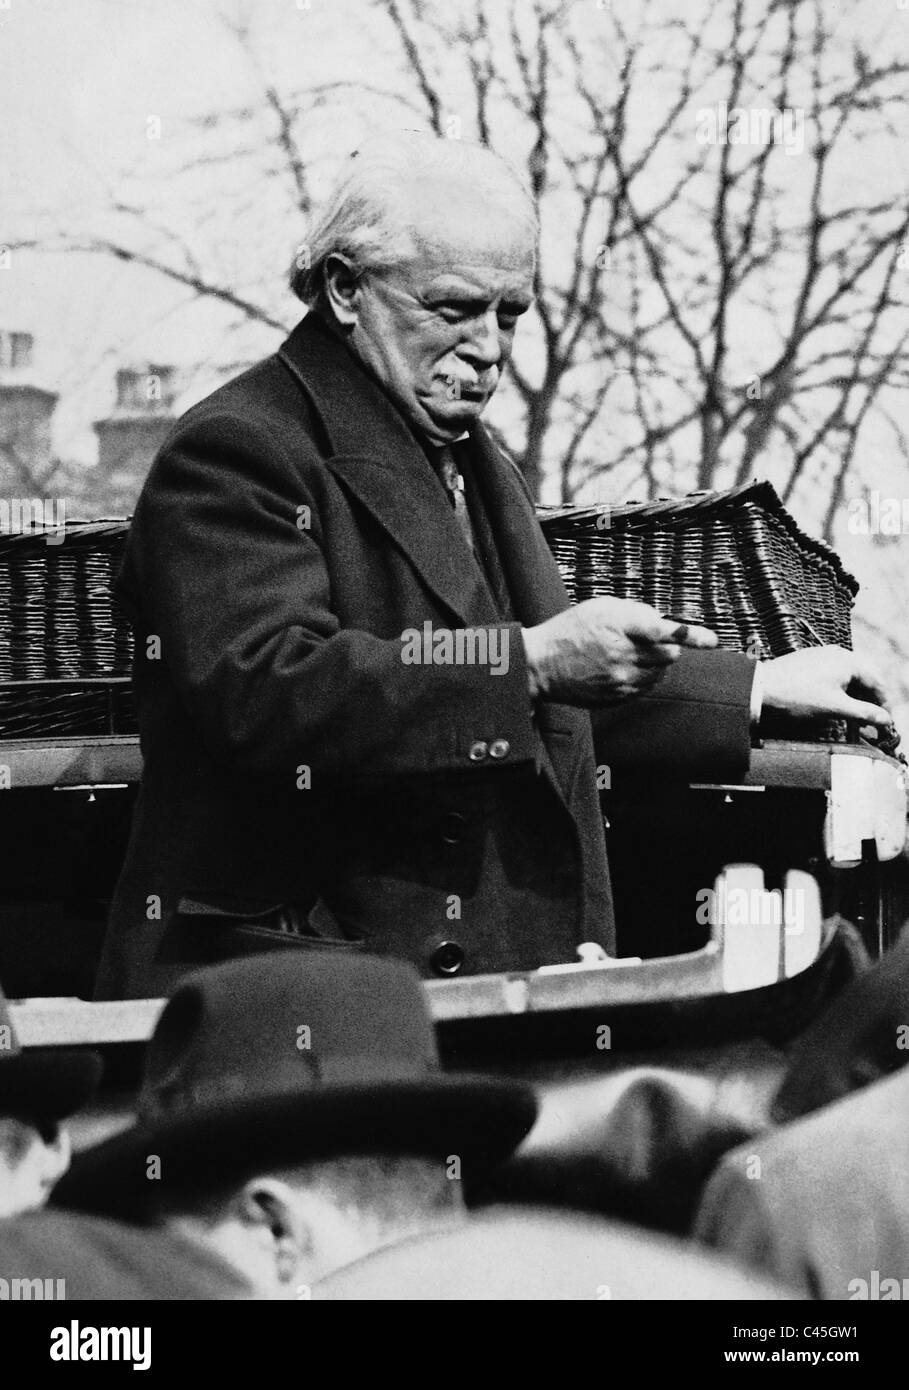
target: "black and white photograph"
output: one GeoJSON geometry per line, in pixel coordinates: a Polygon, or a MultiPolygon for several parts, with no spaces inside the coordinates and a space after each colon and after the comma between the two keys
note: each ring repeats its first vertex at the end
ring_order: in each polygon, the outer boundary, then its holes
{"type": "MultiPolygon", "coordinates": [[[[884,1318],[854,1305],[909,1298],[909,0],[0,0],[0,1297],[25,1366],[120,1361],[124,1371],[179,1368],[163,1330],[192,1326],[184,1302],[620,1301],[688,1307],[633,1313],[627,1336],[671,1367],[676,1326],[700,1365],[873,1363],[884,1318]]],[[[290,1348],[312,1325],[312,1307],[269,1324],[290,1348]]],[[[205,1313],[213,1328],[253,1328],[250,1309],[205,1313]]]]}

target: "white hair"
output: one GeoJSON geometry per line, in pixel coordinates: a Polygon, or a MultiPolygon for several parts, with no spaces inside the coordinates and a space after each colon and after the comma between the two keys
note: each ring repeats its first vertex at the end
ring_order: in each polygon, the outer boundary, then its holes
{"type": "Polygon", "coordinates": [[[414,251],[411,234],[420,206],[433,198],[433,184],[450,188],[466,183],[485,199],[509,210],[525,226],[536,247],[539,222],[532,197],[514,166],[486,146],[412,130],[399,130],[374,137],[347,158],[333,189],[294,261],[289,283],[296,297],[312,307],[323,295],[325,262],[331,254],[344,254],[359,275],[368,269],[389,269],[404,262],[414,251]]]}

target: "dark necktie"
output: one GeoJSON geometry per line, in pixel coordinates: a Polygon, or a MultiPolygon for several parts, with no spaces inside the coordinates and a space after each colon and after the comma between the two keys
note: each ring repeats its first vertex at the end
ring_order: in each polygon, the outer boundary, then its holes
{"type": "Polygon", "coordinates": [[[500,614],[505,621],[513,621],[514,616],[507,584],[498,553],[496,540],[486,511],[482,493],[475,475],[468,441],[456,441],[453,446],[425,447],[432,466],[443,485],[461,530],[474,558],[485,578],[500,614]],[[470,491],[470,503],[468,504],[462,470],[470,491]]]}
{"type": "Polygon", "coordinates": [[[464,480],[460,472],[451,446],[447,445],[433,450],[431,455],[433,466],[445,488],[462,533],[471,551],[475,553],[475,547],[473,531],[465,495],[464,480]]]}

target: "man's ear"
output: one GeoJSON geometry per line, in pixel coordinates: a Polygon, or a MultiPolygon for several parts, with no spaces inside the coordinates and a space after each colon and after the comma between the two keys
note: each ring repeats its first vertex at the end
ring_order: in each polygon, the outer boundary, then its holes
{"type": "Polygon", "coordinates": [[[249,1229],[253,1237],[268,1244],[273,1254],[277,1282],[281,1285],[289,1285],[295,1281],[302,1262],[310,1252],[311,1244],[308,1229],[295,1212],[293,1193],[291,1188],[279,1179],[263,1176],[250,1179],[243,1187],[236,1201],[236,1218],[249,1229]]]}
{"type": "Polygon", "coordinates": [[[68,1170],[71,1160],[71,1141],[68,1128],[63,1124],[56,1124],[44,1137],[45,1146],[46,1180],[51,1187],[68,1170]]]}
{"type": "Polygon", "coordinates": [[[343,328],[352,329],[358,321],[361,289],[361,278],[349,258],[340,253],[331,253],[326,259],[324,269],[324,294],[339,325],[343,328]]]}

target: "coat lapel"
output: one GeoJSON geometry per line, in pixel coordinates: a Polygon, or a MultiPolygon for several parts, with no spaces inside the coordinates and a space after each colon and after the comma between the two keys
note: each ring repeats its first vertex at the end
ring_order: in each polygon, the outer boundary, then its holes
{"type": "Polygon", "coordinates": [[[363,505],[404,553],[438,601],[448,609],[457,626],[497,622],[496,610],[485,578],[468,550],[451,507],[424,453],[395,406],[371,376],[315,314],[309,314],[277,353],[309,396],[321,420],[332,451],[325,463],[343,487],[363,505]]]}
{"type": "Polygon", "coordinates": [[[496,624],[499,620],[487,582],[465,543],[453,511],[425,457],[420,452],[421,470],[402,467],[402,460],[392,462],[366,455],[338,455],[327,460],[327,466],[379,523],[407,557],[436,598],[451,612],[456,626],[496,624]]]}
{"type": "Polygon", "coordinates": [[[569,607],[568,595],[516,466],[506,458],[482,425],[477,425],[471,433],[475,475],[480,486],[515,615],[523,625],[534,625],[569,607]]]}

